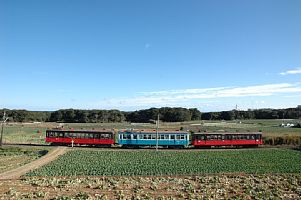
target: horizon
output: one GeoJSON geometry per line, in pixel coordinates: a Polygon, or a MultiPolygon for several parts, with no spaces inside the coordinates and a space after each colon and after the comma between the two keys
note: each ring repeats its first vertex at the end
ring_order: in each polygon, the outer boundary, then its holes
{"type": "MultiPolygon", "coordinates": [[[[128,110],[110,109],[85,109],[67,108],[55,110],[36,110],[18,109],[0,108],[0,110],[23,110],[31,112],[53,112],[61,110],[70,110],[68,109],[75,110],[82,110],[86,111],[95,110],[118,110],[121,112],[131,112],[140,111],[138,110],[128,110]]],[[[242,110],[238,109],[226,110],[222,110],[208,111],[204,111],[200,110],[197,108],[201,113],[217,112],[240,111],[245,111],[262,110],[279,110],[284,109],[299,108],[300,105],[298,105],[294,107],[278,108],[268,108],[250,109],[242,110]]],[[[149,108],[142,109],[140,110],[145,110],[152,109],[152,108],[156,109],[165,108],[163,107],[151,107],[149,108]]],[[[170,108],[183,108],[185,107],[167,107],[170,108]]],[[[192,108],[185,108],[187,109],[196,109],[191,107],[192,108]]]]}
{"type": "Polygon", "coordinates": [[[110,1],[92,1],[75,0],[71,3],[67,0],[40,1],[36,0],[21,1],[15,0],[8,1],[0,0],[0,63],[1,79],[0,108],[15,109],[24,109],[32,111],[53,111],[61,109],[116,109],[123,111],[132,111],[157,107],[173,107],[196,108],[202,112],[214,112],[232,110],[236,107],[240,110],[269,108],[273,109],[294,108],[301,104],[301,24],[301,0],[286,1],[282,0],[252,1],[185,1],[146,1],[130,0],[125,2],[116,0],[110,1]]]}

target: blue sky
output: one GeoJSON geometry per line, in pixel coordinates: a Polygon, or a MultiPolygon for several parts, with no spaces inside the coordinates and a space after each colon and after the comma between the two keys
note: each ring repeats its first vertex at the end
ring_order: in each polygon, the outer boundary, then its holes
{"type": "Polygon", "coordinates": [[[0,108],[39,110],[54,110],[64,108],[133,110],[152,107],[170,106],[195,107],[203,111],[229,110],[238,105],[238,109],[259,108],[275,108],[294,107],[301,103],[301,0],[249,0],[243,1],[223,0],[180,0],[149,1],[143,0],[112,0],[108,1],[100,0],[26,0],[0,0],[0,65],[1,79],[0,108]]]}

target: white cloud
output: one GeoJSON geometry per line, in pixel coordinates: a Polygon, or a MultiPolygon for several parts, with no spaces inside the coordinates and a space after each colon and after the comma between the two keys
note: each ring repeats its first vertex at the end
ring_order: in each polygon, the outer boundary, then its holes
{"type": "Polygon", "coordinates": [[[280,75],[284,75],[295,74],[301,74],[301,68],[297,68],[297,69],[290,70],[283,72],[280,73],[280,75]]]}
{"type": "Polygon", "coordinates": [[[277,95],[284,94],[292,94],[301,93],[301,87],[300,83],[291,84],[289,83],[281,83],[279,84],[270,84],[260,85],[241,87],[228,87],[206,88],[185,89],[175,90],[158,91],[146,92],[138,93],[138,96],[130,97],[109,99],[97,102],[97,106],[104,106],[109,108],[116,107],[114,108],[133,107],[151,107],[172,106],[195,107],[196,105],[200,105],[200,100],[218,99],[227,98],[252,97],[261,97],[277,95]]]}

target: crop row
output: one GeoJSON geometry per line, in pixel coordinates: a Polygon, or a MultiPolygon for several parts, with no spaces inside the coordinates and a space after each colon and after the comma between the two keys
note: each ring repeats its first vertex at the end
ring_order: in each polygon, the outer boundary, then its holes
{"type": "Polygon", "coordinates": [[[231,150],[209,151],[157,151],[91,151],[81,150],[71,151],[60,157],[55,161],[37,170],[28,173],[29,176],[68,176],[91,175],[111,175],[115,176],[126,175],[192,175],[208,173],[230,173],[234,172],[251,173],[301,173],[301,154],[299,151],[278,149],[258,149],[254,150],[231,150]]]}

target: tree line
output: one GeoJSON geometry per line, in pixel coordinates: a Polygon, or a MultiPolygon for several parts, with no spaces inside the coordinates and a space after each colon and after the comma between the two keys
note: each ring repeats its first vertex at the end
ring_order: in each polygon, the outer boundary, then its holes
{"type": "MultiPolygon", "coordinates": [[[[201,113],[197,108],[190,108],[190,109],[178,107],[174,108],[168,107],[163,107],[161,108],[153,108],[127,112],[116,110],[90,110],[68,109],[63,109],[55,111],[39,111],[13,110],[5,109],[8,122],[68,122],[72,123],[76,122],[81,123],[95,123],[118,122],[122,122],[126,121],[128,122],[145,123],[154,122],[159,114],[161,121],[168,122],[178,122],[200,120],[232,120],[239,119],[237,120],[250,119],[301,119],[301,108],[273,109],[259,109],[243,111],[237,110],[214,112],[207,112],[201,113]]],[[[0,118],[2,119],[4,109],[0,110],[0,111],[0,118]]]]}

